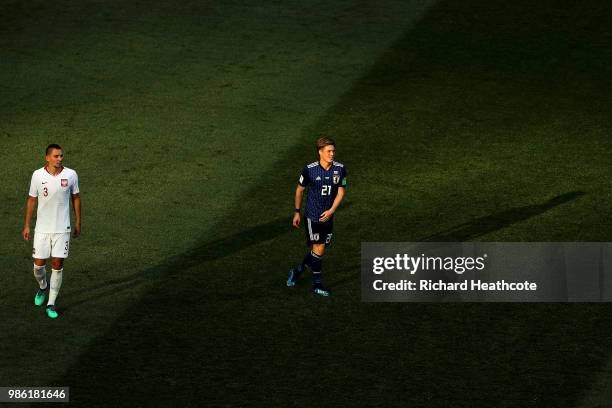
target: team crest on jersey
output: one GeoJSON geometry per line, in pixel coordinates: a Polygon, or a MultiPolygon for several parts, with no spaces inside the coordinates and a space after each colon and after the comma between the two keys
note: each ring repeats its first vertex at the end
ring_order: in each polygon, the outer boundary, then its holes
{"type": "Polygon", "coordinates": [[[61,179],[61,186],[63,187],[67,187],[68,185],[68,179],[61,179]]]}
{"type": "Polygon", "coordinates": [[[338,176],[334,175],[333,178],[333,182],[334,184],[338,184],[340,180],[340,176],[338,176]]]}

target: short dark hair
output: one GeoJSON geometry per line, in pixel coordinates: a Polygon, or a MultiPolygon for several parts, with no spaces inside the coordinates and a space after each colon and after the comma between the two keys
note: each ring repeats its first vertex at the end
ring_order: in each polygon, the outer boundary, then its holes
{"type": "Polygon", "coordinates": [[[330,138],[326,137],[322,137],[316,140],[316,147],[317,151],[329,145],[335,146],[335,141],[330,138]]]}
{"type": "Polygon", "coordinates": [[[54,149],[63,150],[60,145],[56,144],[49,144],[46,149],[45,155],[48,156],[50,152],[54,149]]]}

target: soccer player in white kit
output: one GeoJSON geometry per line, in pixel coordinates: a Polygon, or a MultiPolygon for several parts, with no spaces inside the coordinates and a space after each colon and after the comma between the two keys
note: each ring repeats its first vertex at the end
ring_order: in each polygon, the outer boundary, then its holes
{"type": "Polygon", "coordinates": [[[36,225],[33,240],[34,275],[38,283],[39,287],[35,295],[34,302],[36,306],[41,306],[45,302],[47,291],[49,295],[46,310],[47,316],[53,319],[59,317],[55,307],[55,302],[61,286],[63,271],[63,260],[68,257],[71,231],[70,212],[70,200],[75,214],[75,222],[72,231],[75,238],[79,236],[81,231],[81,203],[80,199],[77,173],[73,170],[63,166],[64,153],[61,147],[56,144],[50,144],[46,150],[46,166],[35,171],[32,176],[28,199],[26,205],[25,221],[22,236],[26,241],[30,241],[30,222],[36,202],[38,201],[36,225]],[[52,271],[49,283],[47,280],[45,266],[50,257],[52,271]]]}

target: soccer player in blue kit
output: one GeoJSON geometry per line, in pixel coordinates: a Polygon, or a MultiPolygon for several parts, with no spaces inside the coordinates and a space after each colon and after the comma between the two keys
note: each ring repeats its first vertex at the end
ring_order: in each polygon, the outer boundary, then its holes
{"type": "Polygon", "coordinates": [[[323,137],[316,140],[316,146],[319,156],[319,160],[305,166],[302,171],[295,194],[295,210],[293,218],[293,227],[299,228],[301,221],[301,207],[304,191],[308,188],[306,209],[304,214],[307,243],[310,249],[301,263],[291,269],[287,282],[287,287],[293,287],[307,266],[312,270],[313,293],[322,296],[330,296],[330,291],[322,286],[321,279],[322,261],[326,248],[331,243],[333,228],[333,216],[344,197],[346,185],[346,170],[343,164],[334,161],[335,153],[335,142],[329,138],[323,137]]]}

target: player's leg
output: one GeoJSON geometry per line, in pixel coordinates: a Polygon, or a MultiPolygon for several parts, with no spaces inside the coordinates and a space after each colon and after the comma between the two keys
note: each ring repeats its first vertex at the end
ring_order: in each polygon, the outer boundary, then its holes
{"type": "Polygon", "coordinates": [[[309,248],[302,261],[299,263],[289,271],[289,275],[287,281],[287,287],[293,287],[302,274],[311,263],[311,250],[312,240],[314,236],[313,229],[313,223],[309,218],[305,218],[304,226],[306,235],[306,243],[309,248]]]}
{"type": "Polygon", "coordinates": [[[312,245],[312,256],[311,265],[313,284],[313,293],[323,296],[330,296],[330,291],[323,287],[321,279],[322,275],[322,268],[323,258],[327,245],[329,245],[331,241],[333,226],[333,221],[327,221],[329,222],[315,224],[315,234],[314,238],[316,238],[312,245]]]}
{"type": "Polygon", "coordinates": [[[51,257],[52,271],[50,281],[49,300],[48,298],[46,313],[51,318],[55,318],[59,316],[55,308],[55,303],[62,284],[63,274],[63,266],[64,260],[68,255],[69,251],[70,233],[64,234],[54,234],[52,242],[52,259],[51,257]]]}
{"type": "Polygon", "coordinates": [[[48,284],[45,265],[46,265],[46,259],[50,258],[51,250],[51,242],[49,238],[49,234],[37,233],[35,231],[33,242],[33,273],[38,285],[34,299],[34,303],[36,306],[40,306],[44,303],[48,289],[48,284]]]}
{"type": "Polygon", "coordinates": [[[38,288],[36,291],[34,299],[34,303],[36,306],[40,306],[45,303],[46,296],[48,289],[48,284],[46,274],[45,259],[34,259],[34,263],[33,272],[35,278],[38,284],[38,288]]]}
{"type": "Polygon", "coordinates": [[[47,313],[49,317],[53,318],[57,317],[57,313],[55,310],[55,303],[61,287],[63,275],[63,258],[51,257],[52,271],[50,281],[49,298],[47,304],[47,313]]]}
{"type": "Polygon", "coordinates": [[[312,251],[314,260],[311,269],[313,273],[313,293],[323,296],[329,296],[331,293],[329,289],[324,288],[321,281],[323,257],[325,253],[327,246],[330,245],[333,233],[333,220],[323,223],[319,223],[316,228],[317,230],[317,241],[313,243],[312,251]]]}
{"type": "Polygon", "coordinates": [[[311,254],[312,258],[311,263],[312,277],[313,289],[314,293],[320,295],[325,296],[329,296],[330,292],[323,287],[321,277],[323,256],[325,252],[325,243],[314,243],[312,246],[312,250],[311,254]]]}
{"type": "Polygon", "coordinates": [[[314,254],[315,255],[319,257],[323,257],[325,253],[326,248],[326,244],[322,243],[314,243],[316,244],[312,244],[312,251],[314,254]]]}
{"type": "Polygon", "coordinates": [[[63,269],[64,258],[54,257],[52,257],[51,260],[52,269],[58,270],[63,269]]]}
{"type": "Polygon", "coordinates": [[[304,224],[306,237],[306,243],[309,248],[302,261],[290,270],[288,279],[287,280],[287,286],[293,287],[307,267],[314,271],[313,267],[318,268],[320,263],[317,259],[321,258],[325,250],[325,245],[326,236],[325,232],[329,226],[321,223],[316,223],[307,217],[304,224]],[[317,245],[317,252],[314,252],[313,245],[317,245]]]}

